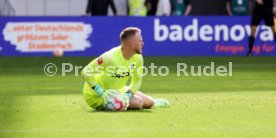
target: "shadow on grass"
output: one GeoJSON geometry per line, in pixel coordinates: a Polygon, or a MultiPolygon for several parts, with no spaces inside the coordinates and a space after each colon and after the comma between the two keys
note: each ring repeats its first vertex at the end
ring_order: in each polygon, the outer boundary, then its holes
{"type": "Polygon", "coordinates": [[[152,109],[148,109],[136,110],[131,110],[117,111],[112,111],[100,110],[90,109],[86,109],[86,112],[91,113],[152,113],[152,109]]]}

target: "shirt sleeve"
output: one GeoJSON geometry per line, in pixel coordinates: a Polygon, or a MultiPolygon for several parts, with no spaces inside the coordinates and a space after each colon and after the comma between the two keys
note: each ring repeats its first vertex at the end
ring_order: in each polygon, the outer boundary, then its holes
{"type": "Polygon", "coordinates": [[[89,85],[91,87],[95,86],[97,83],[95,78],[95,74],[98,73],[103,72],[106,67],[110,64],[110,57],[106,54],[104,54],[90,62],[87,66],[85,66],[81,73],[81,74],[84,79],[89,85]]]}
{"type": "Polygon", "coordinates": [[[132,76],[131,82],[129,88],[133,93],[139,92],[138,91],[140,88],[142,83],[143,71],[143,58],[140,54],[137,62],[136,60],[136,64],[133,71],[132,76]]]}

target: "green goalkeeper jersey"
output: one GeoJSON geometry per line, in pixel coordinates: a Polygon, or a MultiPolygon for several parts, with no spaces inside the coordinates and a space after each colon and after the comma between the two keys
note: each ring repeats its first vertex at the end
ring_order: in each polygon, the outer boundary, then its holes
{"type": "MultiPolygon", "coordinates": [[[[85,79],[84,90],[88,90],[89,91],[93,89],[91,88],[97,84],[99,85],[104,89],[115,89],[120,90],[124,89],[127,84],[129,79],[131,78],[131,82],[130,83],[129,88],[132,92],[136,93],[139,89],[141,85],[142,81],[143,71],[143,58],[141,54],[136,54],[134,55],[128,60],[124,58],[121,50],[121,46],[118,46],[102,54],[102,55],[95,59],[91,62],[83,69],[82,74],[83,78],[85,79]]],[[[97,93],[92,93],[95,94],[97,93]]]]}

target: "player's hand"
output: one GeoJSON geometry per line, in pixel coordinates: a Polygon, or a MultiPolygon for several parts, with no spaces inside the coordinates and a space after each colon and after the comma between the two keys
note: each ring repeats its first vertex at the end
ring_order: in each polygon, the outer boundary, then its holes
{"type": "Polygon", "coordinates": [[[95,90],[96,93],[100,96],[102,96],[105,91],[101,86],[97,84],[98,85],[93,86],[92,89],[95,90]]]}
{"type": "Polygon", "coordinates": [[[256,1],[258,4],[263,5],[263,0],[256,0],[256,1]]]}
{"type": "Polygon", "coordinates": [[[273,12],[276,17],[276,6],[273,7],[273,12]]]}
{"type": "Polygon", "coordinates": [[[115,90],[111,89],[106,90],[103,94],[102,97],[104,101],[104,103],[108,103],[106,102],[110,100],[108,99],[111,99],[115,97],[116,97],[116,96],[119,92],[115,90]]]}
{"type": "Polygon", "coordinates": [[[104,93],[102,97],[102,98],[104,102],[104,106],[106,110],[112,110],[110,111],[121,110],[126,110],[128,108],[129,104],[129,99],[128,95],[126,95],[117,90],[113,89],[107,89],[104,93]]]}

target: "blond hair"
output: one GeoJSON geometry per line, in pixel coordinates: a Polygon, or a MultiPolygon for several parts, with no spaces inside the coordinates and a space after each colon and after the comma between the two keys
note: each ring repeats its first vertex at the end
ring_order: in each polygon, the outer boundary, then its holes
{"type": "Polygon", "coordinates": [[[128,27],[123,30],[122,31],[120,34],[120,41],[123,42],[124,42],[128,39],[136,34],[136,33],[140,33],[142,31],[138,28],[136,27],[128,27]]]}

